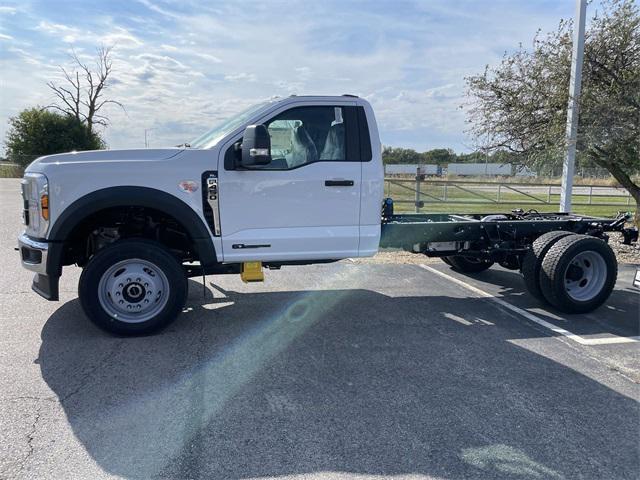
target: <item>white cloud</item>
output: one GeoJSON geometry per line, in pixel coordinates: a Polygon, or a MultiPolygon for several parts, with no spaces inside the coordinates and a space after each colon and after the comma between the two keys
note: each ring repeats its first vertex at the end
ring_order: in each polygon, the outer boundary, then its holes
{"type": "Polygon", "coordinates": [[[12,36],[0,33],[0,39],[3,40],[13,40],[14,36],[13,38],[12,36]]]}
{"type": "Polygon", "coordinates": [[[49,22],[44,20],[39,22],[39,24],[34,28],[37,30],[43,31],[50,34],[54,34],[69,33],[69,34],[78,32],[77,28],[72,27],[62,24],[58,24],[49,22]]]}
{"type": "Polygon", "coordinates": [[[63,43],[70,44],[74,44],[81,38],[89,36],[90,32],[84,32],[80,29],[74,26],[51,22],[43,20],[39,22],[34,29],[59,38],[63,43]]]}
{"type": "Polygon", "coordinates": [[[222,63],[221,59],[213,55],[207,53],[203,53],[195,51],[196,52],[192,51],[193,52],[188,52],[187,55],[190,54],[194,56],[205,60],[212,63],[222,63]]]}
{"type": "Polygon", "coordinates": [[[0,6],[0,15],[13,15],[17,12],[17,8],[8,6],[0,6]]]}
{"type": "Polygon", "coordinates": [[[232,74],[228,74],[224,76],[224,79],[232,82],[239,81],[244,81],[255,82],[257,79],[256,75],[252,73],[240,72],[241,73],[232,74]]]}
{"type": "Polygon", "coordinates": [[[134,49],[144,44],[143,42],[129,31],[122,27],[115,27],[114,31],[99,37],[99,43],[109,46],[112,46],[116,49],[134,49]]]}
{"type": "Polygon", "coordinates": [[[179,15],[175,13],[163,8],[152,2],[148,0],[137,0],[138,2],[146,7],[153,12],[158,13],[166,17],[173,18],[179,18],[179,15]]]}

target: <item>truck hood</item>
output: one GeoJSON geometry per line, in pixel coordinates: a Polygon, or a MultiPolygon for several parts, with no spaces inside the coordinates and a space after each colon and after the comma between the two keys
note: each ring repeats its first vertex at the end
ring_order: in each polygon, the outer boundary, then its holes
{"type": "Polygon", "coordinates": [[[85,163],[92,162],[105,162],[158,161],[170,159],[184,151],[182,148],[168,148],[166,149],[142,149],[120,150],[100,150],[64,153],[40,157],[29,166],[28,170],[37,170],[38,166],[43,166],[54,164],[85,163]]]}

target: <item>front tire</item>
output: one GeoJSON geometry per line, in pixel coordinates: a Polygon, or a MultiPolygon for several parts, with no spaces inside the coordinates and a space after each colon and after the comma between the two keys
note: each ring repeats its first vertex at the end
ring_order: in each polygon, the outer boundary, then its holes
{"type": "Polygon", "coordinates": [[[104,330],[120,335],[143,335],[155,332],[165,327],[175,319],[180,312],[186,300],[187,292],[187,280],[185,272],[178,260],[161,245],[156,242],[140,239],[118,241],[102,249],[91,259],[82,272],[79,283],[79,295],[82,308],[91,321],[104,330]]]}
{"type": "Polygon", "coordinates": [[[614,253],[609,245],[602,240],[584,235],[571,235],[560,240],[548,251],[543,260],[540,276],[540,284],[541,290],[548,302],[559,310],[568,313],[584,313],[592,311],[601,305],[607,300],[615,285],[617,274],[617,261],[614,253]]]}

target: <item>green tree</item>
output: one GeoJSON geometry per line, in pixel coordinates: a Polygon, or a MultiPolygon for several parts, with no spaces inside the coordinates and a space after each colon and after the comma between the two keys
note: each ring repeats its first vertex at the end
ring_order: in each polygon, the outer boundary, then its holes
{"type": "Polygon", "coordinates": [[[384,164],[418,164],[423,163],[421,154],[412,149],[388,147],[384,147],[382,154],[384,164]]]}
{"type": "MultiPolygon", "coordinates": [[[[537,34],[530,51],[523,48],[504,56],[500,64],[494,67],[487,66],[484,73],[467,78],[468,94],[471,101],[467,112],[472,134],[481,149],[491,152],[504,149],[517,154],[521,162],[536,167],[554,162],[561,163],[566,146],[565,135],[572,46],[572,21],[562,20],[557,30],[544,36],[537,34]]],[[[580,162],[606,168],[617,181],[630,192],[640,209],[640,188],[632,176],[640,171],[640,14],[634,0],[604,0],[589,23],[586,35],[577,147],[580,162]]]]}
{"type": "Polygon", "coordinates": [[[446,164],[457,161],[457,156],[452,149],[434,149],[424,152],[418,152],[412,149],[406,148],[390,147],[386,146],[383,150],[382,156],[384,164],[446,164]]]}
{"type": "Polygon", "coordinates": [[[456,154],[454,153],[452,149],[447,149],[441,148],[439,149],[434,149],[427,151],[422,154],[423,158],[423,163],[428,164],[439,164],[437,165],[447,164],[451,162],[456,162],[457,158],[456,154]]]}
{"type": "Polygon", "coordinates": [[[461,154],[457,156],[457,162],[464,163],[484,163],[490,161],[487,157],[487,154],[479,151],[475,151],[467,154],[461,154]]]}
{"type": "Polygon", "coordinates": [[[6,155],[9,160],[25,166],[38,156],[65,152],[73,150],[89,150],[106,148],[104,142],[96,132],[90,132],[88,126],[72,116],[59,114],[38,107],[24,110],[9,120],[10,127],[6,139],[6,155]]]}

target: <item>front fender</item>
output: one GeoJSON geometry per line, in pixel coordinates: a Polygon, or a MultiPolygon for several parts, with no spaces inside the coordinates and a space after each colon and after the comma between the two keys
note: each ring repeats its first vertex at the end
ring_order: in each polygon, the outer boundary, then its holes
{"type": "Polygon", "coordinates": [[[212,265],[217,262],[215,250],[210,232],[203,220],[189,205],[177,197],[160,190],[152,188],[135,186],[118,186],[98,190],[77,199],[62,212],[51,227],[48,237],[51,246],[47,262],[47,274],[61,276],[63,257],[63,246],[76,225],[91,215],[108,208],[133,206],[138,207],[145,207],[160,211],[175,218],[185,228],[204,267],[212,265]]]}

